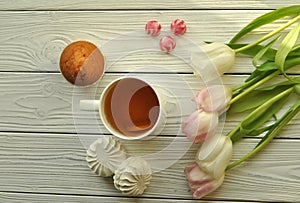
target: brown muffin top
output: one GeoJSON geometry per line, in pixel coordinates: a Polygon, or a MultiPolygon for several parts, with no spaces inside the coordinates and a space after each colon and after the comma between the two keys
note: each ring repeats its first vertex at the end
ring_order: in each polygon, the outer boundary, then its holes
{"type": "Polygon", "coordinates": [[[82,86],[90,85],[96,82],[102,75],[104,71],[104,58],[100,50],[93,44],[89,42],[85,41],[78,41],[70,44],[64,49],[61,55],[60,62],[60,68],[61,72],[67,81],[75,85],[82,86]]]}

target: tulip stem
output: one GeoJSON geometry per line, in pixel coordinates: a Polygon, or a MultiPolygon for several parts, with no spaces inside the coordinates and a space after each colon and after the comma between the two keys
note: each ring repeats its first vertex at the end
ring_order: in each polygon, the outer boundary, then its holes
{"type": "Polygon", "coordinates": [[[234,135],[235,135],[236,132],[240,129],[241,125],[241,123],[238,125],[226,135],[230,138],[234,135]]]}
{"type": "Polygon", "coordinates": [[[244,82],[244,83],[239,85],[232,88],[232,92],[234,92],[242,88],[246,87],[254,81],[255,81],[256,78],[254,78],[246,82],[244,82]]]}
{"type": "MultiPolygon", "coordinates": [[[[250,87],[233,98],[232,98],[228,104],[228,106],[234,103],[249,93],[253,90],[266,82],[274,77],[280,73],[280,71],[278,70],[276,71],[264,78],[258,82],[254,84],[250,87]]],[[[246,84],[245,82],[244,85],[246,84]]],[[[243,86],[242,84],[241,86],[243,86]]],[[[236,89],[235,87],[234,89],[236,89]]]]}
{"type": "Polygon", "coordinates": [[[238,165],[254,155],[265,147],[281,130],[300,110],[300,100],[297,100],[293,106],[282,116],[280,120],[277,121],[264,137],[261,143],[260,143],[249,153],[240,159],[232,163],[227,166],[226,170],[228,170],[238,165]]]}
{"type": "MultiPolygon", "coordinates": [[[[242,126],[243,121],[247,120],[251,118],[256,117],[257,113],[259,116],[259,113],[275,102],[286,96],[287,96],[292,92],[294,88],[292,87],[282,92],[266,102],[257,108],[253,111],[238,125],[231,131],[229,132],[227,136],[230,138],[232,138],[239,129],[240,131],[240,127],[242,126]]],[[[235,141],[237,141],[236,139],[235,141]]]]}
{"type": "Polygon", "coordinates": [[[299,20],[300,20],[300,15],[297,16],[282,26],[275,30],[274,30],[268,34],[257,40],[252,43],[251,43],[240,48],[234,50],[236,54],[237,53],[243,51],[252,47],[268,39],[285,29],[299,20]]]}

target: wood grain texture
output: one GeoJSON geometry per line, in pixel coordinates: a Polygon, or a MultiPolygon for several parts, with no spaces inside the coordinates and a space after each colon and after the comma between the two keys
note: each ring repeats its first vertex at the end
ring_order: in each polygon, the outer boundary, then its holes
{"type": "MultiPolygon", "coordinates": [[[[98,99],[104,87],[113,80],[124,74],[108,74],[103,77],[101,81],[93,86],[84,88],[76,88],[65,81],[60,74],[42,74],[2,73],[0,76],[0,92],[2,96],[0,98],[0,103],[3,108],[0,109],[0,131],[32,132],[85,133],[108,133],[99,119],[98,112],[88,112],[80,111],[74,107],[78,104],[80,99],[98,99]]],[[[162,85],[177,96],[182,110],[172,116],[169,117],[165,128],[161,134],[164,135],[174,135],[181,134],[180,128],[182,121],[182,117],[187,116],[182,112],[188,112],[183,110],[188,104],[192,111],[195,107],[191,99],[195,91],[200,89],[203,85],[199,79],[193,75],[185,74],[180,75],[174,74],[154,74],[150,76],[155,78],[158,84],[162,85]],[[186,87],[181,85],[186,83],[186,87]]],[[[282,137],[299,138],[299,117],[296,117],[280,135],[282,137]]],[[[226,132],[234,128],[243,117],[241,114],[227,118],[223,131],[226,132]]],[[[243,81],[244,76],[225,76],[223,79],[225,84],[232,86],[239,84],[243,81]]],[[[146,74],[136,74],[142,76],[146,74]]]]}
{"type": "Polygon", "coordinates": [[[99,0],[101,1],[91,0],[87,1],[75,0],[74,1],[70,0],[61,1],[57,0],[50,1],[42,0],[32,0],[29,2],[21,0],[15,0],[13,1],[5,0],[0,2],[0,6],[1,10],[80,10],[95,10],[126,9],[135,9],[139,10],[150,9],[273,9],[284,6],[299,4],[299,0],[289,0],[283,1],[275,0],[277,1],[267,0],[262,1],[256,0],[250,0],[244,1],[240,0],[222,1],[202,0],[204,1],[190,0],[183,2],[179,0],[172,1],[170,0],[161,1],[157,0],[152,0],[151,2],[143,0],[132,0],[128,1],[116,0],[111,1],[99,0]]]}
{"type": "MultiPolygon", "coordinates": [[[[157,156],[158,163],[164,163],[174,159],[174,165],[154,174],[150,186],[142,197],[129,198],[116,191],[111,178],[99,178],[90,171],[85,160],[87,143],[91,143],[98,137],[108,133],[98,118],[98,113],[79,112],[73,108],[79,98],[97,99],[105,86],[115,78],[135,72],[144,72],[137,75],[150,75],[160,83],[169,85],[171,91],[178,92],[180,100],[190,100],[193,92],[203,86],[203,82],[191,74],[191,69],[186,63],[174,56],[164,54],[159,51],[126,53],[123,58],[114,64],[100,82],[93,86],[85,88],[75,88],[65,81],[60,74],[58,65],[60,54],[66,45],[77,40],[88,40],[100,47],[120,36],[135,30],[143,30],[146,22],[151,19],[157,19],[167,31],[172,20],[180,17],[187,22],[188,30],[185,37],[198,45],[206,41],[228,42],[238,31],[255,18],[271,10],[284,6],[300,4],[300,0],[249,0],[245,1],[239,0],[223,1],[201,0],[174,1],[116,0],[105,1],[101,0],[54,0],[50,1],[42,0],[2,0],[0,4],[0,164],[0,202],[10,203],[21,202],[92,202],[180,202],[184,203],[201,202],[223,203],[232,202],[300,202],[300,155],[299,115],[263,151],[242,165],[227,172],[224,183],[218,190],[199,201],[193,200],[183,173],[184,166],[193,161],[199,146],[194,145],[190,147],[186,138],[182,136],[180,128],[182,115],[178,112],[170,117],[164,131],[157,137],[144,141],[122,141],[129,154],[137,156],[155,155],[159,152],[163,152],[165,156],[157,156]],[[182,79],[188,84],[188,90],[177,84],[182,79]],[[161,69],[136,69],[144,66],[155,66],[161,69]],[[167,148],[176,138],[178,147],[167,148]]],[[[233,69],[223,78],[225,84],[232,86],[240,84],[253,69],[250,58],[239,56],[233,69]]],[[[250,151],[260,139],[256,138],[246,138],[234,146],[233,162],[250,151]]],[[[258,29],[242,41],[248,42],[269,32],[287,21],[281,20],[258,29]]],[[[224,133],[234,128],[244,115],[228,116],[223,128],[224,133]]],[[[289,72],[300,74],[299,66],[289,72]]]]}
{"type": "MultiPolygon", "coordinates": [[[[128,203],[137,202],[148,203],[152,202],[169,203],[179,202],[180,203],[208,203],[204,200],[193,200],[169,199],[147,198],[136,198],[114,197],[107,197],[95,196],[73,195],[61,195],[37,194],[15,193],[0,192],[0,201],[4,202],[17,203],[21,202],[24,203],[51,203],[55,202],[72,203],[80,203],[84,202],[93,203],[128,203]]],[[[208,201],[211,203],[229,203],[232,201],[208,201]]],[[[235,203],[252,203],[254,202],[239,201],[235,203]]]]}
{"type": "MultiPolygon", "coordinates": [[[[151,11],[151,13],[139,11],[111,11],[107,12],[87,11],[83,12],[79,11],[66,12],[60,11],[39,11],[17,12],[0,12],[0,71],[30,71],[59,72],[59,66],[58,65],[61,52],[69,43],[79,40],[87,40],[92,42],[101,47],[101,46],[122,35],[137,30],[143,30],[145,24],[148,20],[153,18],[157,19],[161,22],[163,29],[167,31],[171,22],[176,18],[181,18],[186,20],[188,26],[188,30],[185,37],[198,45],[206,41],[228,42],[240,29],[256,17],[267,12],[263,10],[245,11],[234,10],[215,11],[199,10],[197,11],[151,11]]],[[[191,70],[177,61],[163,53],[157,48],[157,52],[153,52],[150,54],[146,52],[128,53],[120,62],[123,68],[113,67],[109,71],[117,72],[124,71],[131,71],[133,66],[144,65],[158,65],[171,67],[173,71],[180,72],[190,72],[191,70]]],[[[230,71],[236,73],[248,73],[252,71],[253,67],[250,60],[242,57],[238,57],[235,67],[230,71]]],[[[273,30],[285,21],[280,21],[258,30],[244,40],[246,42],[273,30]]],[[[157,37],[157,47],[159,39],[157,37]]],[[[132,45],[128,42],[128,46],[132,45]]]]}
{"type": "MultiPolygon", "coordinates": [[[[85,195],[119,197],[123,196],[114,189],[111,178],[101,178],[96,176],[89,170],[85,161],[85,150],[79,142],[77,135],[33,133],[29,134],[15,133],[0,133],[0,191],[10,192],[43,193],[59,195],[85,195]]],[[[300,197],[300,159],[298,155],[300,151],[300,141],[296,139],[292,140],[281,140],[274,140],[259,154],[244,164],[227,172],[225,182],[217,191],[207,196],[204,200],[244,201],[297,202],[300,197]]],[[[198,147],[194,145],[187,152],[180,148],[173,150],[165,150],[164,153],[172,157],[173,153],[183,153],[183,157],[170,167],[154,174],[149,187],[142,197],[147,198],[168,198],[174,201],[178,199],[190,199],[191,197],[183,172],[184,167],[193,160],[198,147]]],[[[174,138],[166,136],[158,137],[145,141],[122,141],[129,154],[141,156],[153,153],[164,148],[174,138]]],[[[255,139],[246,139],[235,145],[233,159],[235,160],[250,149],[259,141],[255,139]]],[[[182,144],[186,143],[187,139],[182,139],[182,144]]],[[[1,196],[2,200],[7,196],[1,196]]]]}

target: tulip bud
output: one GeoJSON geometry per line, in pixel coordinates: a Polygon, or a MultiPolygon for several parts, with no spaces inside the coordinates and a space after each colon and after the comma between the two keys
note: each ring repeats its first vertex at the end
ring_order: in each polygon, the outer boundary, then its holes
{"type": "Polygon", "coordinates": [[[203,110],[207,112],[211,112],[215,111],[219,112],[219,114],[223,113],[227,108],[227,105],[230,100],[232,96],[232,90],[228,86],[218,85],[213,85],[202,89],[196,93],[195,100],[196,103],[198,108],[203,110]]]}
{"type": "Polygon", "coordinates": [[[208,134],[214,131],[218,124],[218,113],[214,112],[206,112],[200,109],[201,110],[198,110],[193,113],[183,121],[182,127],[182,131],[187,137],[190,141],[193,141],[197,144],[205,140],[208,134]]]}
{"type": "Polygon", "coordinates": [[[209,80],[213,80],[221,76],[226,72],[227,72],[233,67],[235,60],[235,52],[231,48],[224,44],[223,43],[215,42],[216,43],[205,44],[205,45],[201,47],[203,52],[193,52],[191,55],[191,62],[194,67],[196,70],[196,74],[200,74],[206,81],[209,80]],[[205,54],[202,53],[204,52],[205,54]]]}
{"type": "Polygon", "coordinates": [[[193,163],[185,167],[184,172],[190,188],[193,193],[193,197],[199,199],[217,189],[223,182],[225,174],[223,172],[223,174],[219,179],[215,179],[213,178],[199,167],[197,163],[193,163]]]}
{"type": "Polygon", "coordinates": [[[213,178],[218,179],[223,175],[227,166],[230,161],[232,154],[232,142],[230,138],[226,136],[222,135],[216,135],[212,136],[204,142],[202,146],[198,151],[196,157],[196,161],[202,170],[203,170],[212,176],[213,178]]]}

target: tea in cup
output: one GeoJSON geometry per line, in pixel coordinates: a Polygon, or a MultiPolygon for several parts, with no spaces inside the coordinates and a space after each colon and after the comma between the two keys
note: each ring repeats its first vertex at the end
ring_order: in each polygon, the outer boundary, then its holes
{"type": "Polygon", "coordinates": [[[80,100],[80,106],[81,110],[99,110],[100,117],[104,125],[110,133],[120,138],[128,140],[145,138],[149,135],[156,135],[160,133],[164,127],[167,118],[166,114],[170,114],[176,110],[177,106],[176,99],[170,96],[170,93],[162,87],[155,84],[148,78],[140,76],[141,77],[131,76],[127,76],[120,78],[113,81],[104,89],[100,97],[100,100],[80,100]]]}

